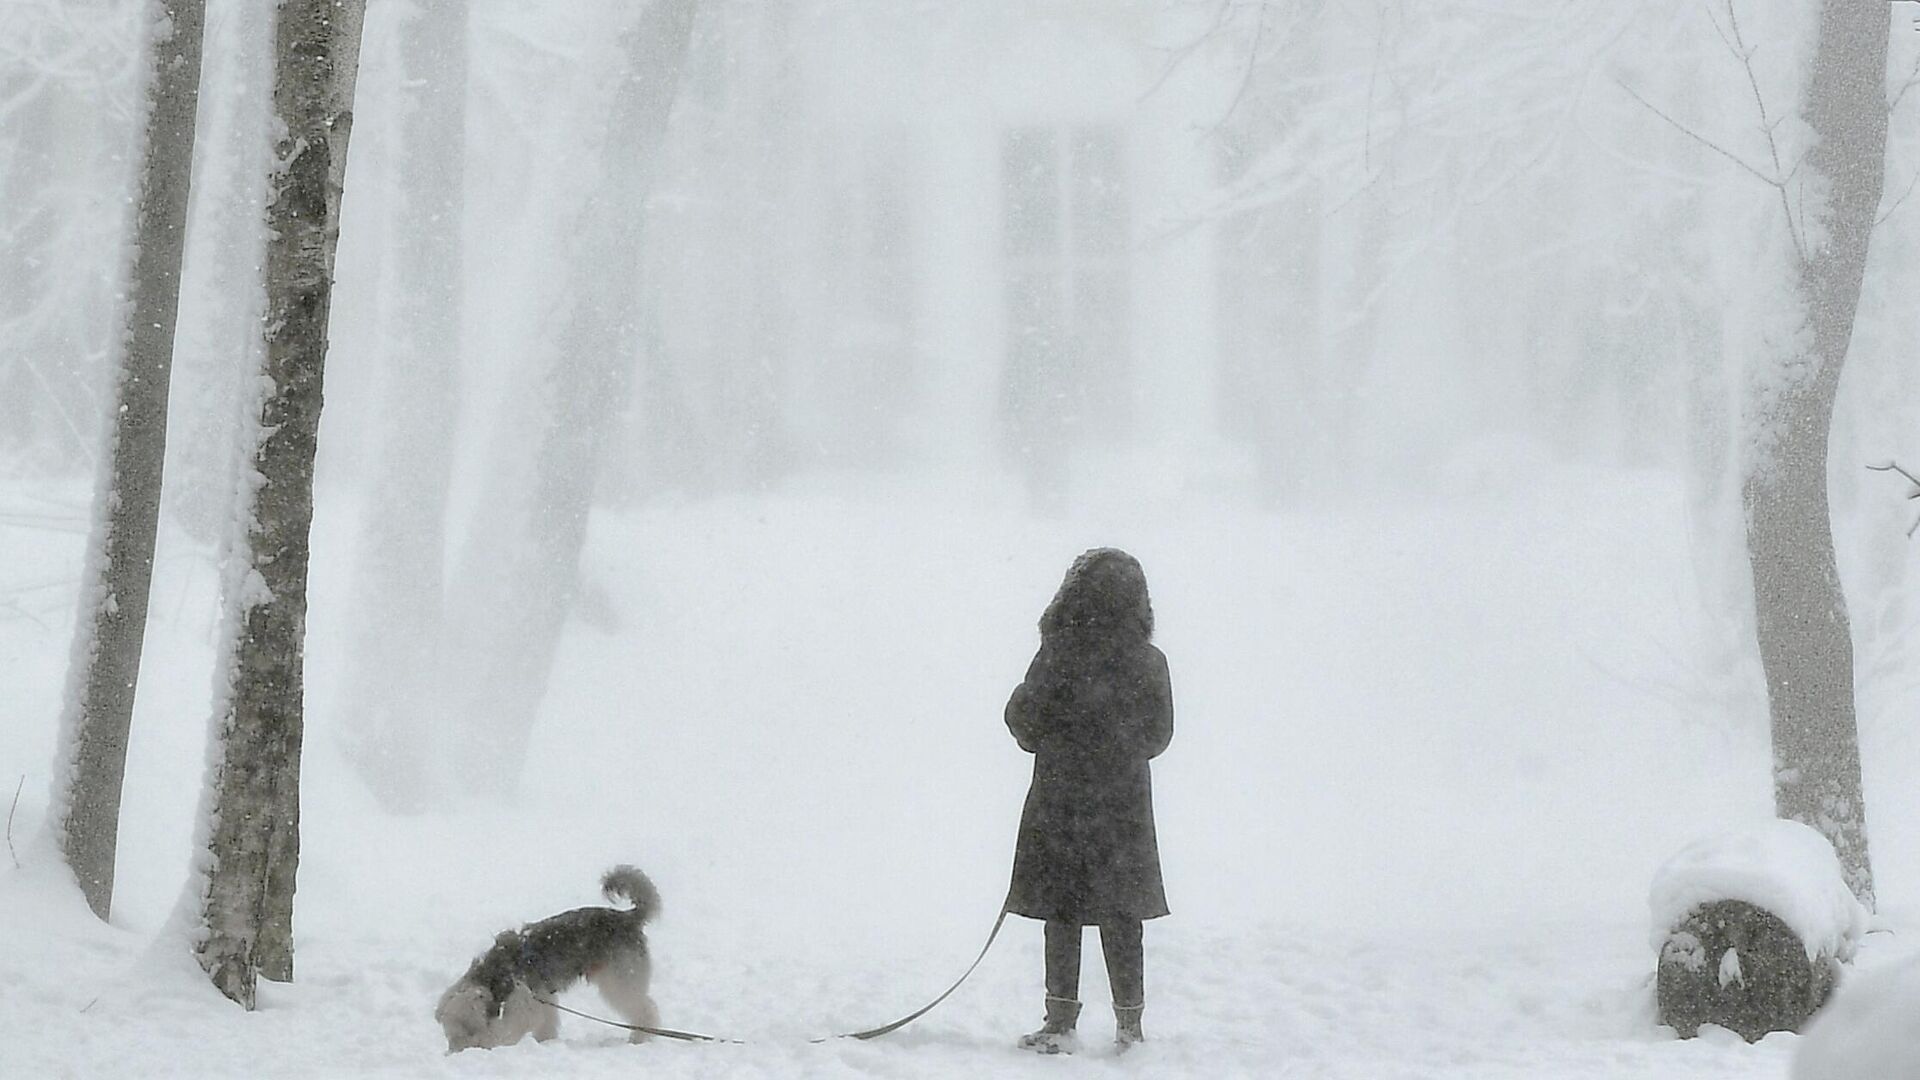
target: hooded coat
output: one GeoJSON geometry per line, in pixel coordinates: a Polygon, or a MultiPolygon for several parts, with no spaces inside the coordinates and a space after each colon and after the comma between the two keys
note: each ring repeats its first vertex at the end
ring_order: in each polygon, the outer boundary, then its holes
{"type": "Polygon", "coordinates": [[[1097,549],[1077,559],[1041,622],[1042,644],[1006,707],[1005,722],[1021,748],[1035,755],[1033,775],[1020,826],[1006,910],[1023,916],[1083,925],[1155,918],[1168,914],[1155,832],[1149,762],[1170,745],[1173,721],[1170,680],[1165,656],[1151,643],[1152,617],[1143,574],[1133,557],[1112,549],[1097,549]]]}

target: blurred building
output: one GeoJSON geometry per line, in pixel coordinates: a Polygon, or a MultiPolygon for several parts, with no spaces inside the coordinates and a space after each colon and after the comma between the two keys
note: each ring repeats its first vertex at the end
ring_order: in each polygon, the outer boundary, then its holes
{"type": "Polygon", "coordinates": [[[1210,182],[1210,162],[1189,97],[1153,93],[1166,64],[1144,4],[805,5],[775,3],[733,8],[707,38],[680,125],[681,153],[655,207],[662,360],[710,440],[705,457],[741,477],[819,466],[1019,474],[1039,501],[1058,501],[1079,472],[1142,456],[1187,456],[1214,431],[1211,330],[1205,233],[1181,227],[1210,182]]]}

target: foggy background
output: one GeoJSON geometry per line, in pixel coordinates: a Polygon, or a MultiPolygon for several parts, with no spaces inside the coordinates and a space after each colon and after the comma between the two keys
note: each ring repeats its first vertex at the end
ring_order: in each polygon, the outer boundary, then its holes
{"type": "MultiPolygon", "coordinates": [[[[1605,516],[1621,476],[1662,495],[1648,531],[1683,534],[1693,573],[1671,586],[1690,638],[1654,644],[1661,684],[1709,722],[1756,723],[1761,714],[1736,501],[1742,391],[1777,195],[1705,142],[1751,162],[1769,154],[1757,101],[1781,123],[1810,17],[1801,4],[1261,2],[711,0],[701,3],[658,166],[629,176],[613,102],[635,63],[632,3],[476,0],[462,19],[377,0],[368,15],[344,211],[320,458],[320,587],[355,612],[313,648],[373,686],[467,663],[474,686],[562,617],[609,625],[647,613],[611,610],[599,568],[539,539],[561,522],[718,500],[811,499],[824,506],[925,507],[1080,524],[1089,544],[1131,521],[1574,495],[1605,516]],[[611,327],[578,317],[583,295],[602,286],[629,306],[611,327]],[[601,242],[621,215],[639,224],[638,254],[601,242]]],[[[0,464],[10,521],[78,530],[94,466],[106,348],[116,317],[138,48],[130,2],[12,0],[0,52],[0,464]]],[[[253,345],[267,28],[256,4],[213,0],[166,479],[169,557],[214,560],[230,503],[236,385],[253,345]]],[[[1833,501],[1863,667],[1896,676],[1863,684],[1868,722],[1910,683],[1907,524],[1897,485],[1861,466],[1914,453],[1920,214],[1904,201],[1920,161],[1909,101],[1893,122],[1888,192],[1833,443],[1833,501]]],[[[36,619],[65,607],[68,579],[53,572],[14,582],[0,609],[36,619]]],[[[539,698],[546,662],[472,693],[539,698]]],[[[363,734],[362,761],[408,754],[363,734]]],[[[1895,41],[1895,70],[1913,66],[1917,35],[1895,41]]]]}
{"type": "MultiPolygon", "coordinates": [[[[263,0],[211,0],[153,601],[129,757],[113,924],[30,904],[0,948],[24,992],[0,1000],[61,1067],[129,1075],[164,1060],[203,1075],[421,1074],[446,1062],[426,1007],[498,929],[584,902],[610,862],[640,863],[666,895],[658,994],[670,1025],[752,1036],[752,1048],[644,1047],[664,1075],[976,1074],[1039,1010],[1040,930],[1018,919],[963,994],[892,1042],[815,1048],[801,1040],[917,1005],[969,956],[999,898],[1030,763],[1000,721],[1062,571],[1086,547],[1122,545],[1144,563],[1175,688],[1177,736],[1152,770],[1173,917],[1149,929],[1157,1063],[1188,1075],[1431,1076],[1784,1076],[1791,1043],[1671,1042],[1650,1017],[1647,881],[1680,845],[1775,808],[1740,502],[1746,414],[1785,246],[1779,192],[1751,175],[1802,134],[1792,114],[1815,14],[1806,0],[1157,0],[698,0],[663,139],[652,147],[630,99],[663,64],[646,16],[684,0],[369,0],[346,183],[316,479],[297,923],[303,982],[244,1019],[164,981],[124,978],[182,892],[206,744],[244,387],[258,343],[269,53],[263,0]]],[[[18,836],[43,819],[121,303],[143,37],[134,0],[0,0],[0,781],[19,784],[18,836]]],[[[1829,489],[1856,654],[1861,752],[1883,910],[1891,926],[1920,914],[1914,511],[1901,482],[1864,466],[1920,455],[1920,9],[1895,5],[1887,189],[1835,422],[1829,489]]],[[[613,1035],[572,1027],[547,1060],[585,1076],[631,1071],[613,1035]]]]}

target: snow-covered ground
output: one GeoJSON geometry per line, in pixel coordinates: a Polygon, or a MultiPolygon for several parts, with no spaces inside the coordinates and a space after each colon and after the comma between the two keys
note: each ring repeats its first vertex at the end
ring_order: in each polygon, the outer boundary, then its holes
{"type": "Polygon", "coordinates": [[[1863,974],[1843,988],[1808,1028],[1804,1045],[1795,1056],[1793,1080],[1920,1080],[1920,1027],[1914,1022],[1920,1015],[1920,955],[1897,965],[1885,965],[1863,974]]]}
{"type": "MultiPolygon", "coordinates": [[[[1384,499],[1269,514],[1183,502],[1036,522],[983,497],[960,503],[823,491],[644,508],[597,518],[587,556],[591,617],[570,626],[519,804],[392,818],[357,786],[338,751],[352,504],[323,493],[316,545],[296,984],[263,988],[263,1009],[248,1016],[216,997],[161,928],[182,889],[206,723],[215,582],[205,556],[169,530],[161,559],[128,781],[116,917],[101,926],[45,865],[0,869],[0,1075],[25,1077],[590,1076],[1057,1076],[1065,1073],[1330,1078],[1786,1078],[1797,1037],[1675,1039],[1652,1020],[1647,892],[1654,870],[1690,840],[1768,814],[1767,757],[1758,725],[1715,715],[1696,662],[1679,496],[1661,478],[1579,476],[1514,497],[1384,499]],[[1062,1062],[1011,1048],[1040,1017],[1040,927],[1015,919],[970,984],[918,1024],[872,1044],[807,1040],[901,1015],[941,990],[972,958],[1000,902],[1029,761],[1004,733],[999,710],[1035,644],[1034,622],[1071,556],[1096,543],[1128,547],[1146,565],[1175,682],[1177,737],[1154,774],[1172,917],[1148,925],[1148,1043],[1117,1061],[1106,1047],[1105,978],[1089,941],[1084,1054],[1062,1062]],[[746,1045],[623,1044],[616,1032],[568,1019],[559,1044],[447,1056],[430,1008],[495,930],[596,899],[597,873],[626,860],[651,872],[666,902],[652,937],[665,1024],[746,1038],[746,1045]]],[[[11,834],[22,855],[40,827],[81,542],[82,492],[13,490],[0,497],[0,777],[26,780],[11,834]]],[[[1897,800],[1920,767],[1915,737],[1869,715],[1864,750],[1884,924],[1899,930],[1920,917],[1920,808],[1897,800]]],[[[1859,964],[1874,969],[1920,952],[1914,936],[1869,935],[1859,964]]]]}

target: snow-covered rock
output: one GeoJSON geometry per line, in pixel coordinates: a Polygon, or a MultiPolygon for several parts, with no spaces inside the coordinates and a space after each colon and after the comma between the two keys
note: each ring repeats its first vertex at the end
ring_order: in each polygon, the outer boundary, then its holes
{"type": "Polygon", "coordinates": [[[1770,820],[1698,840],[1672,857],[1656,872],[1649,895],[1653,949],[1660,951],[1672,930],[1694,910],[1717,901],[1744,901],[1774,914],[1802,941],[1809,959],[1824,956],[1846,961],[1852,958],[1867,924],[1867,913],[1847,886],[1830,842],[1813,828],[1795,821],[1770,820]]]}
{"type": "Polygon", "coordinates": [[[1891,967],[1856,974],[1844,980],[1831,1002],[1808,1027],[1795,1055],[1791,1080],[1920,1080],[1920,957],[1891,967]]]}

